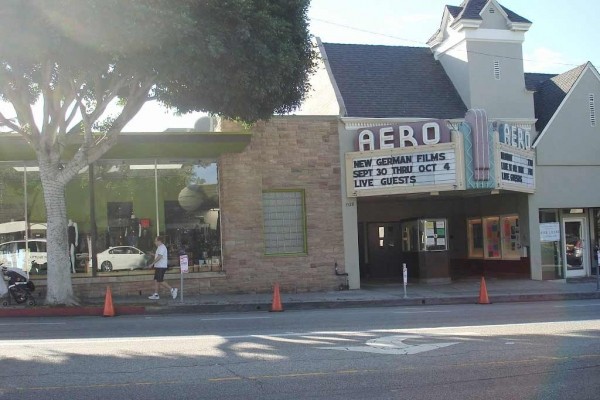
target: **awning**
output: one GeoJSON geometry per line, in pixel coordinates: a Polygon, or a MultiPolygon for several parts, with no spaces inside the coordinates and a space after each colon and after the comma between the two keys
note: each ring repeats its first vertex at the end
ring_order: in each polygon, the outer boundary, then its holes
{"type": "MultiPolygon", "coordinates": [[[[130,132],[120,134],[117,144],[110,149],[100,160],[147,160],[151,159],[178,160],[216,159],[222,154],[242,152],[250,142],[252,133],[208,132],[130,132]]],[[[0,135],[0,162],[15,162],[36,161],[36,156],[33,150],[20,135],[10,134],[0,135]]],[[[78,143],[69,143],[65,145],[64,155],[65,159],[71,158],[78,148],[78,143]]]]}

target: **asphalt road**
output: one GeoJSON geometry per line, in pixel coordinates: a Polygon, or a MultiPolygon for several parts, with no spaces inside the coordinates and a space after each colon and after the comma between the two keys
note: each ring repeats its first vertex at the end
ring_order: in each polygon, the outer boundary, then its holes
{"type": "Polygon", "coordinates": [[[0,398],[23,399],[387,399],[600,399],[600,300],[585,301],[323,310],[265,313],[154,316],[150,317],[0,319],[0,398]]]}

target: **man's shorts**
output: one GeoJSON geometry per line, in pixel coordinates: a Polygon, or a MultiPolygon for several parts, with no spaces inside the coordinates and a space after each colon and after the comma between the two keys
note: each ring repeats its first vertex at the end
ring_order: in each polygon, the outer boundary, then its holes
{"type": "Polygon", "coordinates": [[[167,268],[155,268],[154,271],[154,280],[158,282],[163,282],[164,276],[166,272],[167,268]]]}

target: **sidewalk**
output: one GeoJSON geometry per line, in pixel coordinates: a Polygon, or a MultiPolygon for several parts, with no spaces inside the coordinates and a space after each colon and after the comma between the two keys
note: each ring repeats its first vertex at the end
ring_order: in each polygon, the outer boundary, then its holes
{"type": "MultiPolygon", "coordinates": [[[[477,302],[480,288],[480,279],[464,279],[445,285],[410,284],[407,288],[407,298],[404,298],[403,285],[396,284],[363,285],[363,289],[344,291],[296,293],[280,293],[284,310],[363,307],[435,305],[450,304],[472,304],[477,302]]],[[[132,297],[113,297],[117,315],[132,314],[162,314],[207,313],[242,311],[268,311],[272,302],[272,293],[250,294],[220,294],[196,296],[185,296],[185,287],[183,303],[179,296],[175,301],[164,294],[160,300],[148,300],[148,294],[132,297]]],[[[590,278],[570,282],[558,281],[541,281],[487,278],[486,282],[489,298],[491,303],[566,300],[600,299],[600,291],[596,291],[596,279],[590,278]]],[[[84,307],[8,307],[0,308],[0,316],[41,316],[102,315],[103,298],[86,300],[84,307]]]]}

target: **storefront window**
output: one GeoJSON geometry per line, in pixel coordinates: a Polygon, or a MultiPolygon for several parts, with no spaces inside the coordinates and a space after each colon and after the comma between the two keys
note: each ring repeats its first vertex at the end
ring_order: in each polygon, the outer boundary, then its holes
{"type": "MultiPolygon", "coordinates": [[[[65,191],[68,225],[67,232],[72,273],[92,276],[92,247],[96,247],[97,273],[122,275],[152,273],[144,269],[153,257],[155,236],[159,234],[163,236],[169,249],[169,266],[179,266],[179,254],[188,254],[192,273],[200,265],[210,266],[211,270],[221,270],[220,214],[217,164],[213,162],[199,163],[138,163],[118,161],[103,161],[93,166],[96,239],[92,244],[93,230],[90,202],[90,168],[86,167],[68,183],[65,191]]],[[[33,273],[45,274],[47,270],[45,203],[38,168],[34,166],[21,167],[7,165],[0,167],[0,262],[33,273]]]]}
{"type": "Polygon", "coordinates": [[[539,214],[541,249],[541,257],[542,279],[556,279],[563,278],[563,272],[561,252],[561,232],[559,224],[558,210],[540,210],[539,214]]]}
{"type": "Polygon", "coordinates": [[[220,214],[217,163],[195,164],[183,164],[172,164],[168,167],[158,168],[158,201],[160,229],[169,252],[169,265],[179,265],[179,255],[187,254],[192,266],[209,266],[212,271],[221,269],[220,214]]]}
{"type": "MultiPolygon", "coordinates": [[[[94,168],[94,197],[96,220],[96,240],[97,268],[101,274],[111,273],[117,273],[121,275],[140,272],[149,262],[152,257],[153,247],[153,239],[157,234],[153,229],[156,225],[156,215],[154,163],[143,164],[113,161],[98,163],[94,168]]],[[[79,199],[83,194],[72,193],[74,197],[67,198],[68,216],[76,212],[72,204],[73,199],[79,199]]],[[[84,223],[81,231],[85,237],[87,224],[84,223]]],[[[87,201],[81,206],[89,208],[89,196],[87,201]]]]}

